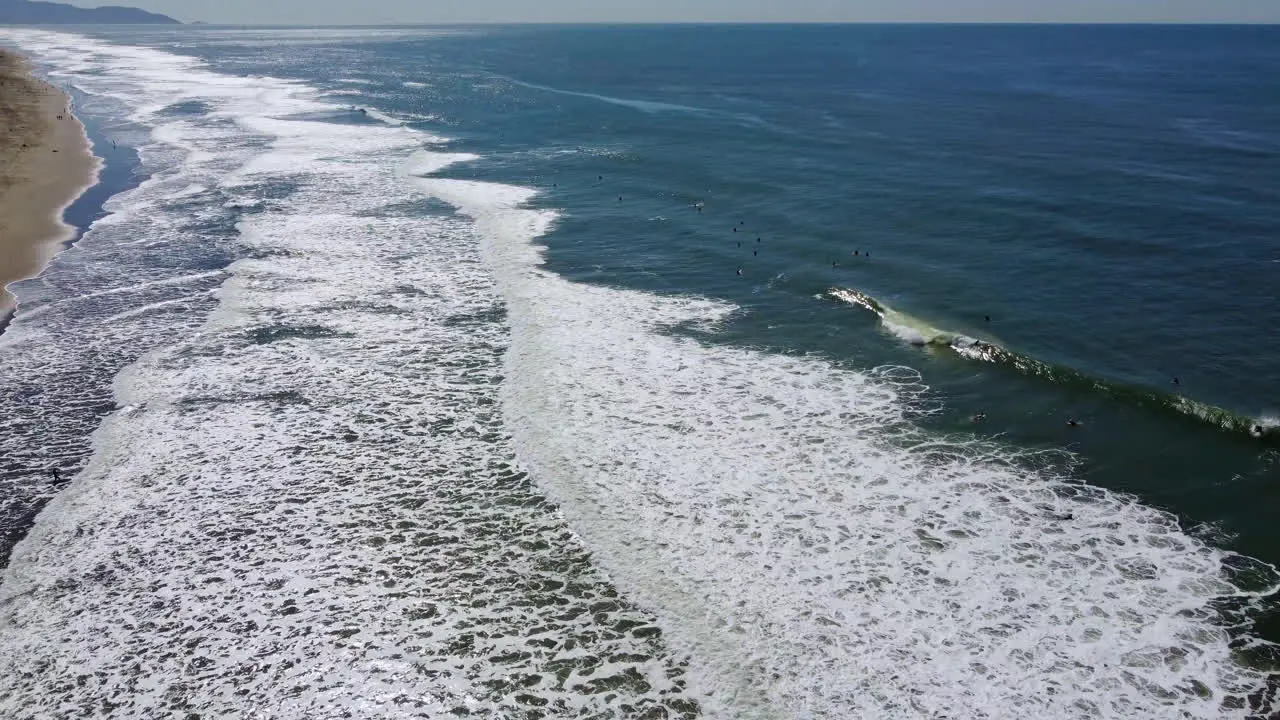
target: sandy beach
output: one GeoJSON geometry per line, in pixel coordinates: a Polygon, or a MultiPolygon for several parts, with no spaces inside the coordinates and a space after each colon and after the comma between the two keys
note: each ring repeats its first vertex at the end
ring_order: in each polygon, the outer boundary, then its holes
{"type": "MultiPolygon", "coordinates": [[[[38,275],[75,230],[61,219],[64,209],[95,183],[102,162],[93,155],[82,124],[68,112],[69,100],[64,93],[32,76],[25,61],[19,56],[0,48],[0,289],[12,282],[38,275]]],[[[0,328],[14,309],[15,298],[6,288],[0,291],[0,328]]]]}

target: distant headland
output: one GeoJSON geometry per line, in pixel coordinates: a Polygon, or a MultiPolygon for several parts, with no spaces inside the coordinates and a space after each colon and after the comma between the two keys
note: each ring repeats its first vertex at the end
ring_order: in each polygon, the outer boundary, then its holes
{"type": "Polygon", "coordinates": [[[82,8],[60,3],[25,0],[0,0],[0,24],[182,24],[170,17],[133,8],[112,6],[93,8],[82,8]]]}

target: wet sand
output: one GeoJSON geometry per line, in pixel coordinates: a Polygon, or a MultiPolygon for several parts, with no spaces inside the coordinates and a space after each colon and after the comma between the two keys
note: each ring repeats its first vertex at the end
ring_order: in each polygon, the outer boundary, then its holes
{"type": "MultiPolygon", "coordinates": [[[[63,92],[32,77],[23,58],[0,48],[0,288],[12,282],[38,275],[68,239],[74,236],[74,229],[62,220],[63,211],[96,181],[102,162],[93,155],[83,125],[68,112],[69,100],[63,92]]],[[[7,290],[0,289],[0,330],[14,309],[15,298],[7,290]]]]}

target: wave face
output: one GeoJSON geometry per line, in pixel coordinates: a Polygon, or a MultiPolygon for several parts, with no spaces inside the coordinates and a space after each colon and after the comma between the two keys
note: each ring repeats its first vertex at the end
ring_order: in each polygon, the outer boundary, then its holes
{"type": "Polygon", "coordinates": [[[1044,362],[985,340],[976,339],[959,333],[936,329],[924,321],[889,307],[867,294],[851,288],[831,288],[826,295],[838,301],[863,308],[879,316],[885,328],[894,335],[911,344],[946,348],[965,358],[991,363],[1055,383],[1086,388],[1116,399],[1144,407],[1151,407],[1197,419],[1229,432],[1244,434],[1273,442],[1280,441],[1280,422],[1270,417],[1255,418],[1181,396],[1094,378],[1073,369],[1044,362]]]}
{"type": "MultiPolygon", "coordinates": [[[[529,209],[532,189],[433,176],[469,156],[440,153],[439,141],[409,127],[300,120],[335,111],[303,83],[219,75],[186,58],[63,35],[21,33],[22,42],[67,70],[87,92],[117,96],[173,159],[173,180],[218,188],[217,206],[238,208],[237,253],[198,328],[175,323],[173,336],[116,377],[116,410],[94,434],[91,462],[49,505],[13,558],[0,589],[0,708],[13,717],[178,714],[280,717],[686,717],[1247,718],[1272,712],[1267,673],[1247,660],[1269,648],[1249,635],[1249,618],[1280,582],[1274,569],[1214,548],[1182,532],[1175,518],[1121,495],[1072,483],[1007,447],[925,434],[913,422],[927,395],[914,372],[897,367],[866,370],[714,343],[717,325],[739,308],[721,301],[614,289],[571,282],[546,270],[536,240],[556,224],[555,211],[529,209]],[[177,122],[165,108],[203,106],[177,122]]],[[[149,205],[147,215],[184,216],[193,209],[149,205]]]]}

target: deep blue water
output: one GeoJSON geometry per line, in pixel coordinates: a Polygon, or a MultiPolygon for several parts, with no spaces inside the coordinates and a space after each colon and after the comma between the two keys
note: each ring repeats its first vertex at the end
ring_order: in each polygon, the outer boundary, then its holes
{"type": "Polygon", "coordinates": [[[853,286],[943,327],[998,339],[1011,348],[1103,378],[1166,390],[1173,375],[1183,380],[1181,393],[1253,415],[1280,410],[1280,386],[1270,363],[1280,350],[1279,328],[1276,159],[1280,143],[1274,109],[1280,100],[1274,28],[886,27],[688,29],[510,30],[477,41],[471,37],[399,44],[386,54],[428,54],[434,76],[440,64],[457,74],[457,83],[396,98],[405,107],[442,112],[483,150],[493,142],[511,152],[598,146],[617,157],[572,154],[526,165],[516,156],[494,175],[514,179],[564,180],[554,197],[580,219],[564,226],[565,247],[591,233],[598,241],[580,257],[551,238],[552,256],[570,265],[638,263],[658,273],[672,288],[747,297],[728,269],[745,262],[750,279],[786,274],[785,295],[807,297],[829,286],[853,286]],[[743,219],[747,235],[768,237],[767,259],[753,260],[737,250],[730,228],[743,219]],[[874,262],[859,263],[848,256],[856,249],[874,252],[874,262]],[[701,217],[684,211],[695,199],[709,203],[701,217]],[[596,170],[608,176],[601,186],[588,182],[596,170]]]}
{"type": "MultiPolygon", "coordinates": [[[[105,268],[134,242],[161,249],[123,274],[149,293],[195,279],[190,298],[141,296],[114,307],[76,301],[75,326],[112,328],[85,348],[63,339],[68,366],[99,363],[98,391],[124,409],[90,454],[86,427],[110,408],[100,407],[64,428],[85,493],[139,475],[180,499],[191,484],[175,467],[263,483],[254,462],[285,474],[310,457],[288,488],[371,483],[366,501],[342,497],[342,506],[410,508],[395,516],[400,530],[430,523],[397,493],[411,486],[433,514],[489,528],[493,507],[559,507],[549,514],[492,521],[500,545],[531,553],[441,570],[438,559],[400,552],[376,511],[334,525],[335,548],[374,547],[403,583],[427,566],[449,598],[478,597],[503,623],[538,625],[512,608],[583,602],[614,628],[653,624],[639,645],[597,651],[663,666],[670,685],[610,675],[608,687],[686,713],[714,717],[1142,717],[1156,705],[1192,718],[1267,714],[1267,680],[1250,694],[1204,673],[1234,661],[1271,672],[1277,653],[1264,642],[1280,640],[1273,596],[1280,561],[1280,28],[1151,26],[677,26],[91,31],[97,41],[199,60],[191,84],[160,55],[116,56],[101,48],[63,78],[87,94],[84,114],[101,137],[120,137],[125,168],[168,178],[155,192],[121,204],[124,223],[62,256],[46,276],[105,268]],[[463,568],[525,566],[556,574],[531,599],[492,598],[463,568]],[[431,437],[454,434],[494,445],[418,447],[417,417],[402,422],[386,407],[504,408],[501,416],[431,417],[431,437]],[[418,181],[418,195],[393,183],[414,146],[474,156],[418,181]],[[1227,641],[1185,640],[1169,617],[1232,627],[1227,641]],[[348,384],[366,408],[289,399],[348,384]],[[438,487],[420,479],[495,476],[483,489],[438,487]],[[183,407],[168,424],[130,419],[134,408],[183,407]],[[1173,649],[1155,656],[1123,623],[1150,630],[1173,649]],[[407,286],[417,298],[466,297],[457,307],[403,305],[407,286]],[[110,452],[114,442],[155,463],[139,470],[110,452]],[[1108,668],[1154,668],[1141,682],[1117,681],[1108,668]],[[326,442],[376,435],[366,454],[326,442]],[[287,337],[289,352],[269,361],[258,347],[287,337]],[[1003,683],[1030,663],[1026,696],[1003,683]],[[521,247],[545,247],[545,267],[535,271],[521,247]],[[503,201],[511,187],[537,190],[524,204],[503,201]],[[279,403],[268,414],[239,416],[256,401],[279,403]],[[943,551],[943,560],[917,561],[897,553],[943,551]],[[326,257],[321,268],[284,266],[298,258],[326,257]],[[709,322],[697,302],[731,309],[709,322]],[[445,343],[440,327],[476,327],[445,343]]],[[[33,283],[13,346],[38,358],[58,303],[33,283]]],[[[309,500],[292,545],[314,548],[335,496],[309,500]]],[[[41,577],[38,552],[56,533],[36,533],[8,584],[41,577]]],[[[363,618],[381,599],[331,600],[329,611],[363,618]]],[[[65,69],[75,40],[30,40],[65,69]]],[[[235,611],[275,613],[275,596],[250,594],[235,611]]],[[[465,673],[495,699],[513,696],[475,666],[465,673]]],[[[209,553],[191,534],[171,541],[194,558],[209,553]]],[[[223,507],[202,495],[188,501],[194,518],[223,507]]],[[[266,567],[325,563],[276,552],[266,567]]],[[[431,658],[480,658],[482,651],[450,649],[431,658]]],[[[495,619],[459,619],[449,637],[495,619]]],[[[94,196],[76,210],[86,224],[96,218],[94,196]]],[[[254,509],[296,501],[253,495],[254,509]]]]}
{"type": "Polygon", "coordinates": [[[1099,485],[1135,492],[1198,523],[1217,524],[1250,553],[1280,559],[1273,529],[1277,472],[1274,446],[1164,408],[1179,395],[1273,426],[1280,415],[1280,180],[1280,52],[1273,27],[854,26],[686,27],[461,29],[415,38],[274,48],[184,45],[230,71],[319,79],[354,104],[432,118],[418,124],[455,140],[450,147],[484,157],[450,174],[539,187],[538,205],[565,210],[565,217],[545,240],[554,270],[587,283],[727,298],[747,309],[729,329],[732,342],[868,365],[899,363],[919,369],[947,407],[950,430],[971,431],[973,413],[987,414],[979,430],[1031,447],[1065,447],[1080,453],[1083,475],[1099,485]],[[857,289],[936,328],[972,336],[1068,371],[1047,379],[911,346],[876,329],[877,321],[861,309],[814,297],[840,287],[857,289]]]}

